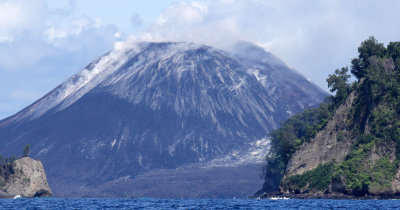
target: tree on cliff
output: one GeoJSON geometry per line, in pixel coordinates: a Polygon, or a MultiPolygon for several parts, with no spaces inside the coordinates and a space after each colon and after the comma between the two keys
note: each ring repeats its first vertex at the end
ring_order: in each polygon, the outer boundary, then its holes
{"type": "Polygon", "coordinates": [[[323,130],[337,110],[346,100],[351,92],[354,98],[348,113],[344,119],[342,128],[336,124],[334,129],[329,135],[337,136],[336,143],[344,145],[351,144],[350,150],[344,158],[330,160],[313,169],[300,174],[291,175],[282,180],[280,186],[283,191],[298,192],[309,192],[313,191],[330,192],[329,185],[333,183],[340,187],[339,192],[362,196],[370,194],[400,193],[400,186],[395,193],[392,188],[397,173],[400,169],[400,59],[400,42],[390,42],[387,47],[377,41],[373,36],[361,43],[358,49],[359,55],[351,61],[351,73],[359,80],[351,85],[347,82],[350,77],[347,66],[337,70],[327,78],[328,87],[334,94],[327,103],[322,103],[319,108],[312,110],[306,110],[302,113],[293,116],[285,121],[280,128],[270,133],[271,143],[271,152],[266,158],[267,166],[279,166],[272,170],[265,166],[266,178],[263,191],[268,193],[268,186],[272,189],[279,189],[272,184],[266,185],[273,179],[275,185],[280,185],[275,180],[282,179],[291,164],[292,156],[303,147],[311,146],[319,144],[303,144],[312,141],[317,133],[323,130]],[[310,121],[310,113],[315,113],[317,120],[310,121]]]}
{"type": "Polygon", "coordinates": [[[25,145],[23,149],[23,157],[28,157],[30,152],[30,145],[28,144],[29,145],[25,145]]]}
{"type": "Polygon", "coordinates": [[[359,54],[358,58],[354,58],[351,62],[352,65],[351,72],[357,79],[361,79],[362,78],[366,75],[367,71],[367,69],[370,63],[368,60],[371,56],[383,57],[386,53],[386,49],[383,44],[384,43],[380,43],[372,36],[366,40],[362,42],[360,47],[358,49],[359,54]]]}
{"type": "Polygon", "coordinates": [[[333,98],[334,103],[340,105],[346,99],[349,94],[351,89],[351,85],[347,82],[351,76],[347,73],[349,68],[345,67],[341,68],[343,69],[336,69],[334,74],[330,74],[328,78],[326,80],[330,89],[331,93],[336,91],[335,97],[334,95],[333,98]]]}

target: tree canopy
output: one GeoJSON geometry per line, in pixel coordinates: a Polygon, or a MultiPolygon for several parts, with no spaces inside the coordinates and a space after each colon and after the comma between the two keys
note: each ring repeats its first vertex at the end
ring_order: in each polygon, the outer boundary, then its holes
{"type": "MultiPolygon", "coordinates": [[[[346,183],[346,188],[354,192],[358,190],[364,194],[362,186],[383,189],[392,179],[400,164],[400,117],[400,42],[390,42],[386,47],[372,36],[363,41],[358,49],[359,56],[351,60],[351,72],[358,81],[352,84],[348,83],[351,76],[348,72],[350,68],[346,67],[335,70],[333,74],[329,75],[326,81],[329,88],[334,95],[318,108],[310,109],[295,115],[286,120],[279,129],[270,132],[272,154],[267,155],[267,164],[278,166],[275,171],[266,169],[266,174],[274,172],[283,177],[286,166],[291,157],[301,145],[314,137],[316,133],[323,129],[338,107],[344,103],[351,92],[356,91],[355,99],[347,118],[346,127],[356,141],[350,153],[343,162],[324,166],[313,172],[307,173],[303,176],[298,176],[287,182],[292,184],[301,181],[308,184],[322,173],[335,177],[345,177],[346,183]],[[364,160],[368,152],[375,145],[384,142],[396,145],[396,162],[391,162],[383,157],[373,166],[363,167],[364,160]]],[[[340,140],[340,129],[337,136],[340,140]]]]}
{"type": "Polygon", "coordinates": [[[347,73],[349,68],[345,67],[341,68],[343,69],[336,69],[334,74],[330,74],[326,80],[330,89],[331,92],[335,92],[336,90],[336,94],[333,98],[334,102],[338,104],[342,103],[346,98],[350,92],[351,86],[348,81],[351,76],[347,73]]]}
{"type": "Polygon", "coordinates": [[[368,68],[369,64],[369,63],[368,59],[372,56],[374,55],[378,57],[383,57],[386,53],[386,49],[383,44],[384,43],[380,43],[372,36],[367,39],[367,40],[363,41],[358,49],[359,54],[358,58],[356,58],[352,59],[351,64],[352,64],[351,69],[351,73],[358,79],[359,79],[363,78],[366,74],[366,69],[368,68]]]}
{"type": "Polygon", "coordinates": [[[23,157],[28,157],[30,152],[30,145],[28,144],[29,145],[25,145],[23,149],[23,157]]]}

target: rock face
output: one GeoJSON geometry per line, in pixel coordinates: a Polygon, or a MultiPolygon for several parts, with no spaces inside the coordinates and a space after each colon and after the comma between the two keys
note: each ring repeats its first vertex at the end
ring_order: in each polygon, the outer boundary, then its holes
{"type": "Polygon", "coordinates": [[[379,58],[375,56],[369,59],[368,74],[350,88],[351,92],[344,101],[334,104],[331,116],[327,123],[320,127],[315,135],[309,139],[305,139],[303,144],[297,148],[295,153],[291,155],[286,165],[283,178],[280,182],[279,191],[276,195],[303,198],[326,198],[355,197],[388,198],[400,198],[400,168],[399,164],[400,152],[399,115],[397,101],[391,98],[392,94],[399,86],[398,74],[394,70],[391,58],[382,57],[376,62],[371,62],[379,58]],[[375,83],[384,79],[385,82],[375,83]]]}
{"type": "Polygon", "coordinates": [[[328,85],[335,94],[331,99],[325,103],[321,104],[319,108],[306,111],[287,120],[282,127],[272,133],[271,137],[271,152],[266,157],[268,164],[265,168],[266,182],[257,195],[264,194],[265,197],[281,196],[297,198],[400,198],[400,80],[400,42],[391,42],[385,47],[384,43],[379,43],[373,36],[361,43],[358,49],[359,55],[351,61],[351,73],[358,79],[351,84],[347,66],[337,70],[327,78],[328,85]]]}
{"type": "MultiPolygon", "coordinates": [[[[372,138],[368,140],[366,136],[370,136],[371,126],[370,122],[372,120],[366,103],[360,103],[363,98],[356,89],[347,98],[345,102],[336,109],[334,114],[325,127],[316,134],[309,142],[305,142],[292,156],[286,166],[285,173],[280,186],[280,196],[288,196],[292,198],[346,198],[366,196],[373,196],[370,198],[395,198],[400,193],[399,180],[400,169],[396,169],[396,160],[397,154],[395,141],[372,138]],[[321,184],[323,181],[313,183],[312,179],[319,179],[326,180],[325,184],[321,184]],[[361,134],[354,131],[362,127],[365,133],[361,134]],[[364,126],[360,126],[362,121],[359,119],[364,119],[364,126]],[[357,104],[361,104],[359,109],[356,110],[357,104]],[[360,181],[362,176],[366,181],[360,181]],[[350,171],[356,175],[349,175],[350,171]],[[360,185],[358,188],[354,183],[360,185]]],[[[381,106],[377,104],[374,109],[381,106]]],[[[364,85],[361,81],[359,86],[364,85]]]]}
{"type": "Polygon", "coordinates": [[[333,161],[341,161],[349,153],[351,148],[354,143],[354,138],[350,138],[351,134],[346,128],[348,115],[354,102],[355,96],[355,92],[352,92],[344,104],[339,107],[331,119],[323,130],[317,133],[315,137],[301,146],[291,158],[286,166],[285,177],[291,176],[315,169],[318,165],[327,163],[333,161]],[[336,131],[341,131],[341,139],[337,138],[339,133],[336,131]]]}
{"type": "MultiPolygon", "coordinates": [[[[259,144],[268,144],[267,134],[289,116],[306,108],[315,106],[326,96],[324,92],[271,54],[250,43],[241,43],[233,47],[231,51],[224,51],[207,46],[190,43],[136,43],[131,46],[113,51],[93,62],[80,72],[31,105],[15,115],[0,121],[0,145],[6,145],[7,151],[0,147],[1,154],[15,153],[26,144],[31,144],[32,156],[42,159],[46,168],[50,183],[56,196],[92,196],[89,189],[87,194],[79,194],[81,187],[106,190],[101,185],[128,180],[125,184],[138,191],[152,189],[147,186],[132,184],[137,176],[146,177],[147,183],[155,183],[154,176],[144,176],[145,173],[160,170],[160,177],[164,170],[174,170],[185,169],[185,178],[190,173],[197,173],[199,167],[237,167],[233,165],[257,164],[261,162],[265,153],[257,150],[259,144]]],[[[204,190],[203,196],[222,197],[232,195],[207,191],[206,183],[195,185],[191,182],[183,181],[187,186],[198,186],[197,190],[204,190]]],[[[177,198],[192,194],[186,190],[178,190],[177,198]]],[[[107,196],[130,196],[129,191],[125,194],[107,194],[107,196]]],[[[176,190],[173,182],[164,191],[176,190]]],[[[242,169],[230,170],[232,174],[243,173],[242,169]]],[[[255,174],[259,173],[257,167],[251,167],[255,174]]],[[[174,193],[164,193],[165,198],[174,193]]]]}
{"type": "Polygon", "coordinates": [[[16,160],[12,163],[12,167],[5,170],[11,170],[8,172],[6,172],[0,175],[0,197],[5,198],[12,198],[18,195],[25,197],[49,197],[53,194],[48,184],[45,172],[42,163],[39,161],[27,157],[16,160]]]}

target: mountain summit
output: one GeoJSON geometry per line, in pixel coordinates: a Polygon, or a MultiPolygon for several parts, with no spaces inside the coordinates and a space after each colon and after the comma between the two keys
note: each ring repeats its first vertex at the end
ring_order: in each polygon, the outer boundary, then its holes
{"type": "MultiPolygon", "coordinates": [[[[326,95],[323,91],[308,81],[273,55],[250,43],[242,42],[234,46],[231,51],[224,51],[212,47],[190,43],[139,43],[108,53],[91,63],[81,71],[31,105],[14,115],[1,121],[0,128],[0,153],[9,154],[19,150],[23,145],[30,144],[33,157],[42,160],[55,196],[151,196],[153,192],[146,194],[132,193],[150,187],[161,180],[163,175],[173,173],[175,177],[184,174],[191,178],[193,174],[204,173],[198,168],[218,168],[218,172],[212,171],[207,175],[208,179],[224,173],[224,166],[232,168],[249,164],[246,160],[261,159],[255,151],[262,145],[265,150],[268,141],[265,136],[272,130],[278,127],[281,121],[304,109],[319,104],[326,95]],[[120,186],[132,186],[127,189],[113,191],[111,182],[120,186]],[[148,182],[134,183],[134,180],[145,176],[148,182]],[[156,176],[147,176],[150,172],[156,176]]],[[[156,195],[160,197],[182,197],[194,192],[168,187],[169,191],[156,195]]],[[[194,179],[188,185],[193,191],[195,186],[204,191],[202,195],[192,195],[196,197],[208,197],[207,186],[194,179]]],[[[214,197],[228,196],[222,192],[210,195],[214,197]]],[[[244,173],[242,168],[237,173],[244,173]]],[[[156,191],[161,191],[161,184],[156,191]]]]}

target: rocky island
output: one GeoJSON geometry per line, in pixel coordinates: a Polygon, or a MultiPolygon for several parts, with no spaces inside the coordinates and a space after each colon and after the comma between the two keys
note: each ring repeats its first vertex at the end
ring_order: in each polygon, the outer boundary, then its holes
{"type": "Polygon", "coordinates": [[[41,162],[28,157],[24,157],[22,158],[1,164],[0,173],[0,198],[13,198],[19,196],[28,198],[37,197],[49,197],[53,194],[48,184],[45,172],[43,166],[41,162]]]}
{"type": "Polygon", "coordinates": [[[371,36],[362,43],[358,50],[359,56],[351,61],[351,72],[357,80],[353,84],[349,82],[350,77],[347,66],[337,70],[327,78],[328,85],[335,94],[317,108],[307,110],[301,114],[295,115],[283,123],[281,127],[271,133],[271,151],[267,157],[267,164],[265,168],[265,182],[263,188],[257,195],[265,198],[277,196],[295,198],[395,198],[400,197],[400,64],[400,42],[390,42],[386,47],[371,36]]]}

